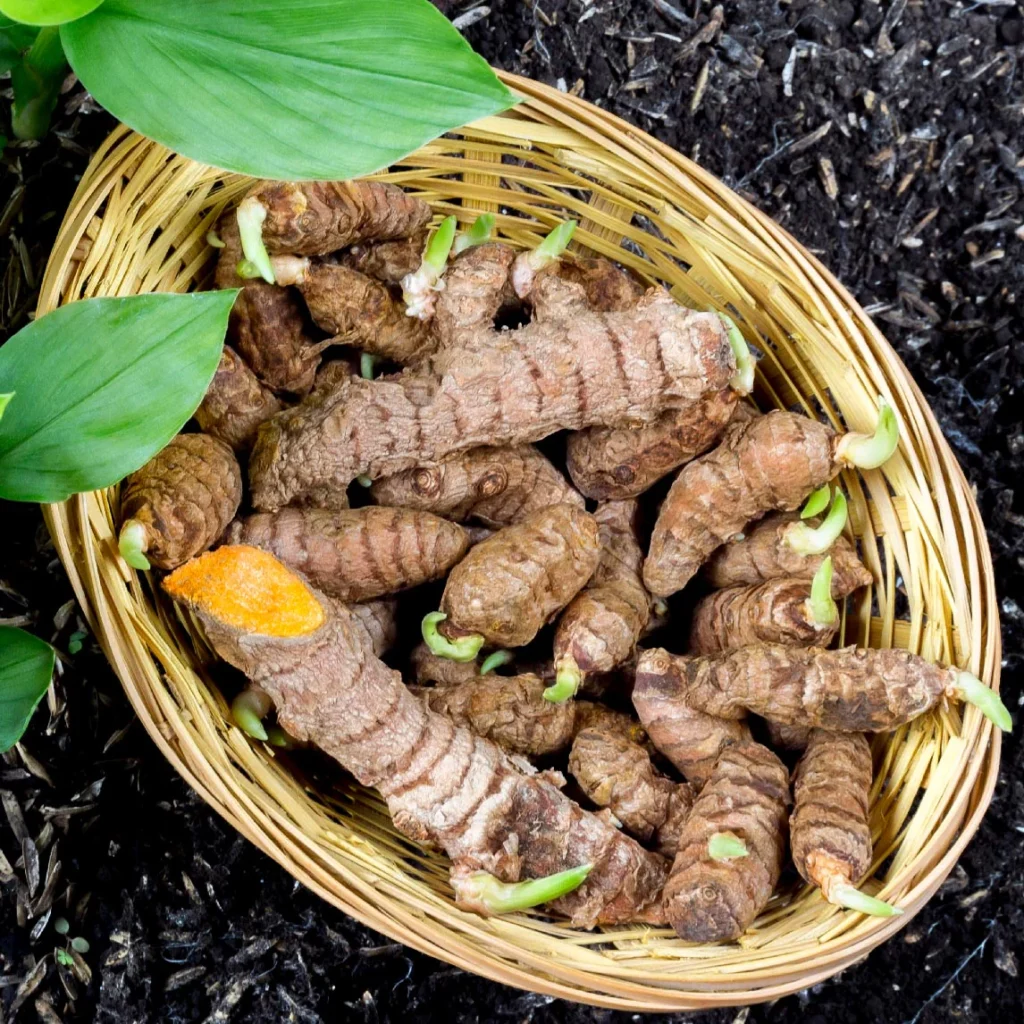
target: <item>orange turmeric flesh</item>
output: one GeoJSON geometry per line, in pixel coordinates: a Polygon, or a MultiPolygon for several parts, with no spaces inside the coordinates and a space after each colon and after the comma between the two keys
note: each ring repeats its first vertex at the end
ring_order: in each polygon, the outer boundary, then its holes
{"type": "Polygon", "coordinates": [[[283,638],[309,635],[321,627],[325,620],[324,610],[312,591],[293,573],[272,555],[259,549],[244,545],[223,546],[199,556],[170,574],[162,585],[175,600],[189,603],[228,626],[251,633],[283,638]]]}

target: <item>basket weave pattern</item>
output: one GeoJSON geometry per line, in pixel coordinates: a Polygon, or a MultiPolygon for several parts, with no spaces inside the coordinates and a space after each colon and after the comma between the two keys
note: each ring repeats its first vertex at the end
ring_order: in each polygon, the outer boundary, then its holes
{"type": "MultiPolygon", "coordinates": [[[[795,887],[778,895],[739,944],[687,946],[667,930],[628,926],[587,934],[531,914],[485,920],[453,907],[444,860],[397,835],[377,794],[350,783],[314,783],[231,726],[224,700],[206,673],[210,653],[174,607],[116,556],[116,490],[79,496],[45,510],[48,524],[86,614],[149,734],[183,777],[233,826],[319,895],[369,925],[417,949],[505,983],[624,1010],[695,1009],[768,1000],[813,984],[860,959],[909,920],[943,881],[980,822],[996,781],[1000,738],[975,708],[941,710],[876,741],[872,817],[877,873],[868,890],[905,908],[903,918],[872,919],[831,907],[813,890],[795,887]]],[[[888,344],[846,291],[789,235],[696,165],[603,111],[535,83],[503,76],[526,100],[509,114],[488,118],[424,148],[381,175],[430,201],[438,217],[494,211],[500,236],[516,245],[533,245],[566,215],[581,221],[573,247],[610,256],[693,307],[732,311],[750,341],[763,350],[755,396],[761,408],[796,408],[849,429],[871,430],[879,394],[895,407],[903,428],[900,449],[883,470],[841,475],[850,503],[850,523],[877,584],[846,604],[843,642],[907,648],[934,660],[956,662],[996,686],[1001,659],[991,558],[971,492],[925,401],[888,344]]],[[[204,239],[223,209],[251,187],[251,180],[200,166],[122,128],[98,151],[73,200],[43,280],[40,313],[76,299],[207,287],[214,255],[204,239]]]]}

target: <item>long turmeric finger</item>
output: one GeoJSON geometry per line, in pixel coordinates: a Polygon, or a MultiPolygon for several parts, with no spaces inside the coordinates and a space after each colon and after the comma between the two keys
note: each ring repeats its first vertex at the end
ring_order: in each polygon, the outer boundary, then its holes
{"type": "Polygon", "coordinates": [[[674,782],[656,771],[645,748],[612,730],[588,728],[576,734],[569,757],[569,770],[589,799],[599,807],[608,808],[628,832],[643,842],[654,840],[660,852],[665,852],[658,843],[658,831],[672,816],[675,821],[688,810],[693,802],[693,789],[687,784],[674,782]]]}
{"type": "Polygon", "coordinates": [[[854,886],[869,870],[873,853],[870,826],[868,801],[872,780],[872,761],[870,745],[862,733],[846,734],[814,730],[794,774],[794,809],[790,819],[791,846],[794,864],[804,879],[820,888],[827,901],[877,916],[891,916],[903,911],[858,891],[854,886]]]}
{"type": "Polygon", "coordinates": [[[963,670],[934,664],[905,650],[849,647],[833,650],[764,644],[736,649],[708,657],[674,656],[659,650],[658,656],[680,680],[682,693],[689,704],[714,716],[740,720],[749,711],[778,722],[846,732],[874,732],[891,730],[923,714],[945,699],[973,703],[1004,732],[1013,724],[997,693],[963,670]]]}
{"type": "Polygon", "coordinates": [[[377,787],[387,803],[396,827],[411,838],[440,844],[458,872],[486,872],[505,882],[544,877],[587,864],[594,865],[585,884],[551,905],[582,927],[634,919],[658,899],[667,868],[666,862],[594,815],[584,812],[544,776],[526,775],[496,745],[432,712],[407,689],[399,675],[374,657],[366,637],[344,608],[331,608],[297,576],[264,551],[244,546],[224,546],[184,567],[163,582],[170,596],[194,609],[214,649],[272,698],[281,726],[300,741],[312,741],[365,785],[377,787]]]}
{"type": "Polygon", "coordinates": [[[722,751],[731,744],[751,740],[749,728],[743,721],[715,717],[691,705],[686,698],[683,681],[673,656],[660,649],[643,650],[637,665],[632,701],[639,718],[655,747],[693,784],[699,786],[706,782],[722,751]]]}
{"type": "Polygon", "coordinates": [[[402,364],[412,361],[430,341],[429,327],[420,320],[406,315],[405,307],[393,297],[386,286],[370,277],[343,265],[300,258],[280,257],[273,261],[278,283],[296,286],[304,299],[314,322],[322,329],[332,335],[332,343],[354,346],[374,355],[402,364]]]}
{"type": "Polygon", "coordinates": [[[432,218],[429,205],[394,185],[375,181],[309,182],[266,182],[240,205],[239,216],[258,223],[263,244],[269,254],[326,255],[358,242],[399,239],[421,232],[432,218]]]}
{"type": "Polygon", "coordinates": [[[811,585],[807,581],[780,579],[750,587],[740,586],[714,592],[699,601],[692,617],[688,654],[708,655],[738,647],[765,642],[805,646],[826,647],[835,635],[839,624],[838,610],[831,598],[831,562],[827,557],[811,585]]]}
{"type": "Polygon", "coordinates": [[[298,406],[279,415],[262,429],[249,468],[255,506],[269,509],[296,502],[326,505],[359,474],[376,479],[474,447],[514,445],[537,440],[557,431],[594,425],[650,422],[661,412],[723,388],[737,365],[723,322],[716,316],[682,309],[668,294],[651,293],[630,312],[601,314],[585,311],[563,322],[531,323],[516,330],[499,332],[485,325],[460,333],[456,343],[442,345],[421,367],[389,380],[346,380],[330,390],[317,390],[298,406]]]}
{"type": "Polygon", "coordinates": [[[148,569],[151,564],[159,568],[172,569],[210,547],[220,536],[237,511],[242,497],[241,471],[233,453],[225,442],[203,434],[179,434],[143,467],[128,477],[122,490],[119,546],[122,556],[135,568],[148,569]]]}
{"type": "Polygon", "coordinates": [[[340,258],[343,265],[389,285],[397,285],[409,274],[414,273],[420,263],[427,237],[424,231],[413,236],[392,241],[353,244],[340,258]]]}
{"type": "Polygon", "coordinates": [[[451,571],[441,601],[441,612],[448,618],[440,624],[440,633],[450,640],[474,635],[503,648],[524,646],[532,640],[543,625],[579,592],[596,569],[600,553],[597,522],[576,505],[560,504],[536,512],[519,524],[505,528],[474,547],[451,571]]]}
{"type": "Polygon", "coordinates": [[[532,446],[522,445],[514,448],[478,448],[456,454],[436,463],[407,470],[374,482],[370,494],[378,504],[423,510],[460,522],[473,518],[493,528],[520,522],[536,511],[553,504],[568,503],[583,508],[584,500],[546,458],[532,446]]]}
{"type": "Polygon", "coordinates": [[[287,565],[300,572],[327,595],[345,602],[363,601],[400,591],[440,577],[464,555],[469,543],[464,531],[458,526],[430,514],[408,510],[366,507],[358,509],[338,510],[284,508],[275,513],[256,513],[231,525],[227,538],[228,543],[253,545],[271,552],[287,565]]]}
{"type": "Polygon", "coordinates": [[[542,756],[556,753],[567,748],[573,739],[575,714],[572,706],[554,705],[542,698],[545,683],[535,675],[498,676],[492,674],[473,678],[457,684],[430,687],[417,691],[433,711],[446,715],[459,725],[493,741],[509,753],[542,756]]]}
{"type": "MultiPolygon", "coordinates": [[[[839,599],[872,582],[871,574],[858,558],[855,548],[846,537],[840,535],[824,553],[805,554],[790,543],[791,528],[802,524],[796,512],[772,515],[744,529],[741,539],[730,541],[716,550],[704,567],[704,575],[711,586],[717,589],[740,585],[754,585],[778,578],[809,579],[817,572],[826,556],[831,556],[833,564],[832,597],[839,599]]],[[[818,520],[807,520],[813,527],[818,520]]]]}
{"type": "Polygon", "coordinates": [[[238,230],[233,217],[224,217],[217,228],[224,243],[219,256],[215,274],[215,286],[220,289],[241,288],[230,317],[228,335],[231,342],[259,379],[270,388],[304,395],[312,385],[324,345],[313,340],[307,329],[307,322],[301,301],[294,292],[256,279],[243,279],[236,271],[243,255],[238,230]]]}
{"type": "Polygon", "coordinates": [[[674,469],[701,454],[715,443],[732,416],[739,395],[730,387],[703,396],[694,404],[665,412],[650,425],[633,428],[596,427],[570,434],[567,443],[567,468],[576,487],[588,497],[599,500],[632,498],[641,494],[674,469]]]}
{"type": "Polygon", "coordinates": [[[749,742],[730,746],[723,751],[709,779],[697,797],[679,839],[677,854],[663,895],[667,918],[680,937],[692,942],[714,942],[735,939],[747,929],[767,903],[780,876],[786,847],[789,776],[785,767],[773,753],[759,744],[749,742]],[[735,841],[715,844],[715,839],[723,835],[735,841]]]}
{"type": "Polygon", "coordinates": [[[229,346],[225,346],[217,370],[195,415],[196,420],[204,433],[223,441],[237,452],[246,452],[251,448],[260,425],[282,409],[282,404],[270,390],[264,387],[242,359],[229,346]]]}
{"type": "Polygon", "coordinates": [[[557,675],[556,685],[569,680],[573,696],[586,675],[610,671],[631,657],[650,616],[650,598],[641,580],[643,557],[636,534],[637,505],[635,501],[603,503],[594,513],[599,532],[600,554],[596,569],[585,587],[566,608],[559,622],[554,639],[554,658],[557,675]]]}
{"type": "Polygon", "coordinates": [[[852,456],[873,462],[880,455],[895,448],[897,434],[888,431],[884,409],[880,420],[878,436],[885,442],[877,451],[852,443],[867,440],[857,435],[836,436],[830,428],[802,415],[776,410],[752,421],[738,436],[733,435],[713,451],[683,468],[663,503],[652,536],[643,576],[648,589],[657,596],[670,596],[686,584],[716,548],[744,529],[748,522],[771,510],[782,511],[797,509],[809,493],[834,477],[852,456]]]}

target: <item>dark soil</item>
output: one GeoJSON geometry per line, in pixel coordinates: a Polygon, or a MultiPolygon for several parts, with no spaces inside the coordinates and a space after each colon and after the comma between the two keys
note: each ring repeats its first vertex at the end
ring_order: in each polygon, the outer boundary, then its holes
{"type": "MultiPolygon", "coordinates": [[[[1004,693],[1011,710],[1021,705],[1023,530],[1024,428],[1020,391],[1024,353],[1018,298],[1024,288],[1024,67],[1024,10],[1012,0],[914,0],[889,3],[744,0],[713,9],[694,0],[507,0],[506,4],[444,3],[479,51],[495,64],[571,90],[617,113],[695,158],[766,210],[822,257],[876,317],[930,399],[977,492],[995,556],[1004,618],[1004,693]]],[[[417,1021],[624,1021],[630,1018],[509,990],[410,952],[323,905],[233,833],[178,780],[137,725],[117,683],[89,637],[75,654],[83,626],[35,508],[3,505],[0,619],[28,626],[67,652],[49,708],[38,712],[22,749],[0,761],[5,816],[0,825],[0,1006],[2,1019],[216,1022],[417,1021]],[[70,970],[54,962],[58,916],[90,946],[70,970]],[[31,902],[42,915],[26,922],[15,908],[31,902]]],[[[936,899],[894,940],[839,978],[772,1006],[709,1014],[710,1022],[1020,1020],[1024,1009],[1024,849],[1024,754],[1015,736],[1007,741],[996,798],[981,830],[936,899]]],[[[91,151],[112,125],[72,83],[54,133],[38,145],[8,146],[2,165],[0,329],[9,334],[26,322],[58,222],[91,151]]]]}

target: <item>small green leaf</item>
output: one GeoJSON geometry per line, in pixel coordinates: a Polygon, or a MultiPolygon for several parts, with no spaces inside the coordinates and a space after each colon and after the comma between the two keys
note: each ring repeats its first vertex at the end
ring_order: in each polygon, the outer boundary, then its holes
{"type": "Polygon", "coordinates": [[[197,161],[255,176],[279,179],[346,179],[382,168],[453,128],[512,106],[517,100],[429,0],[180,0],[107,0],[95,12],[61,29],[70,64],[97,101],[130,127],[197,161]]]}
{"type": "Polygon", "coordinates": [[[17,22],[33,26],[53,26],[72,21],[90,13],[101,4],[104,0],[0,0],[0,12],[17,22]]]}
{"type": "Polygon", "coordinates": [[[54,930],[61,935],[67,935],[70,929],[70,925],[66,918],[62,917],[57,917],[54,921],[54,930]]]}
{"type": "Polygon", "coordinates": [[[223,291],[185,295],[166,294],[85,300],[66,305],[26,326],[0,349],[0,391],[18,393],[0,422],[0,496],[19,501],[58,502],[75,493],[108,487],[144,464],[170,441],[197,408],[219,363],[229,313],[237,292],[223,291]]]}
{"type": "Polygon", "coordinates": [[[84,640],[85,640],[88,634],[83,631],[76,631],[69,636],[68,649],[69,654],[74,655],[78,653],[82,650],[84,640]]]}
{"type": "Polygon", "coordinates": [[[83,937],[77,936],[71,939],[71,946],[74,951],[80,954],[88,953],[90,949],[90,943],[83,937]]]}
{"type": "Polygon", "coordinates": [[[0,753],[5,752],[20,740],[36,707],[48,688],[54,668],[55,654],[51,646],[33,635],[15,627],[0,626],[0,753]]]}
{"type": "Polygon", "coordinates": [[[74,959],[70,953],[65,949],[61,948],[57,948],[54,953],[56,961],[62,966],[66,967],[70,967],[74,965],[74,959]]]}

